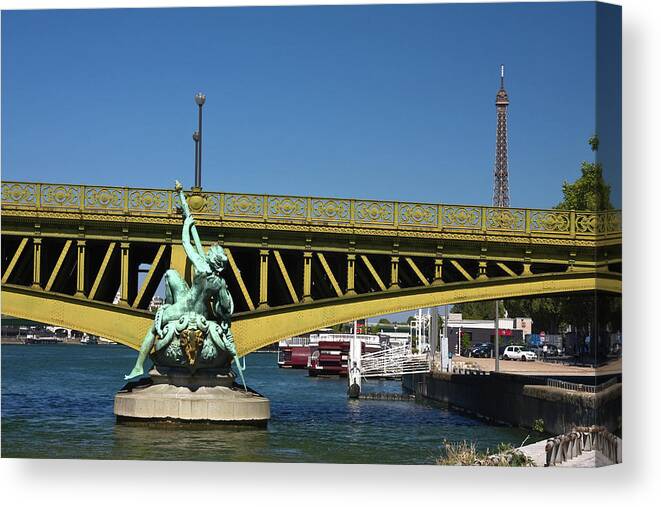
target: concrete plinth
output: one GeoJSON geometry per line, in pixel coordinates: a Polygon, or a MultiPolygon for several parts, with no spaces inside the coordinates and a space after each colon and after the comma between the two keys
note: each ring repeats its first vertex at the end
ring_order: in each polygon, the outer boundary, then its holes
{"type": "Polygon", "coordinates": [[[115,396],[114,409],[118,422],[147,422],[168,421],[210,423],[241,424],[265,426],[270,416],[270,404],[268,399],[253,391],[244,391],[243,387],[233,383],[234,378],[230,375],[190,375],[180,372],[156,372],[152,370],[150,374],[152,378],[140,383],[130,383],[115,396]],[[166,382],[173,379],[174,383],[166,382]]]}

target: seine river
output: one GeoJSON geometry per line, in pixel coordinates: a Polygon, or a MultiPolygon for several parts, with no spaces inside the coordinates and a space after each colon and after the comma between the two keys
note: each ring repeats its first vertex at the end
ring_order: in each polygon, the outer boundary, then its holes
{"type": "MultiPolygon", "coordinates": [[[[2,457],[238,461],[421,464],[434,463],[444,441],[471,440],[481,448],[494,448],[500,441],[519,445],[527,435],[522,430],[493,426],[435,405],[414,402],[350,401],[346,395],[346,379],[310,379],[305,370],[278,370],[275,353],[253,354],[247,357],[246,381],[250,386],[270,399],[272,417],[266,429],[215,427],[195,429],[180,425],[167,425],[163,427],[140,427],[116,424],[113,414],[113,396],[123,385],[123,375],[132,367],[137,352],[121,346],[2,345],[2,457]]],[[[372,381],[365,386],[364,391],[401,391],[401,383],[393,381],[372,381]]]]}

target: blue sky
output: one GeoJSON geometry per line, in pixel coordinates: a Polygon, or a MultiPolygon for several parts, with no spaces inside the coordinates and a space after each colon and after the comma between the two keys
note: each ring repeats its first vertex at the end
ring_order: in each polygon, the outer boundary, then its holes
{"type": "Polygon", "coordinates": [[[203,185],[206,189],[243,192],[318,195],[460,203],[490,204],[492,198],[496,95],[499,64],[506,64],[506,87],[510,97],[510,181],[512,206],[551,207],[561,199],[561,181],[578,177],[580,161],[593,158],[586,141],[595,129],[595,8],[592,3],[556,4],[492,4],[326,7],[24,11],[2,12],[2,179],[118,185],[169,187],[176,178],[189,187],[193,182],[193,131],[196,125],[195,91],[207,93],[204,129],[203,185]]]}

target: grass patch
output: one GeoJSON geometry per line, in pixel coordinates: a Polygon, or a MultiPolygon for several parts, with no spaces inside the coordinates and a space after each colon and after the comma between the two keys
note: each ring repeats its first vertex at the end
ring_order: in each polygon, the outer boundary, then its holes
{"type": "Polygon", "coordinates": [[[524,467],[535,466],[534,460],[509,444],[500,443],[498,446],[495,453],[490,453],[489,449],[484,452],[478,452],[475,443],[464,441],[453,443],[444,441],[442,455],[437,460],[437,465],[466,466],[491,466],[524,467]]]}

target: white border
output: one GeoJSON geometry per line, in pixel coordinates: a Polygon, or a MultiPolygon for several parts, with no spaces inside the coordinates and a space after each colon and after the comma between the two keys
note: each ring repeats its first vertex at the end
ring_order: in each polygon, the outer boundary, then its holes
{"type": "MultiPolygon", "coordinates": [[[[285,503],[314,505],[347,504],[412,506],[416,503],[475,505],[617,505],[632,507],[657,501],[661,492],[661,445],[658,363],[661,358],[658,344],[661,331],[658,324],[659,306],[659,201],[661,164],[659,153],[661,134],[659,123],[661,84],[659,69],[660,40],[659,1],[622,0],[624,20],[624,175],[623,194],[625,245],[624,309],[627,350],[625,359],[624,414],[625,465],[598,470],[574,470],[464,469],[427,466],[359,466],[337,465],[87,461],[65,460],[0,460],[0,494],[4,505],[92,506],[181,505],[241,505],[285,503]]],[[[160,1],[40,1],[0,0],[1,9],[51,8],[246,5],[297,5],[323,2],[256,1],[198,1],[193,3],[160,1]]],[[[366,2],[360,3],[431,3],[427,2],[366,2]]],[[[322,4],[346,4],[351,2],[327,1],[322,4]]]]}

